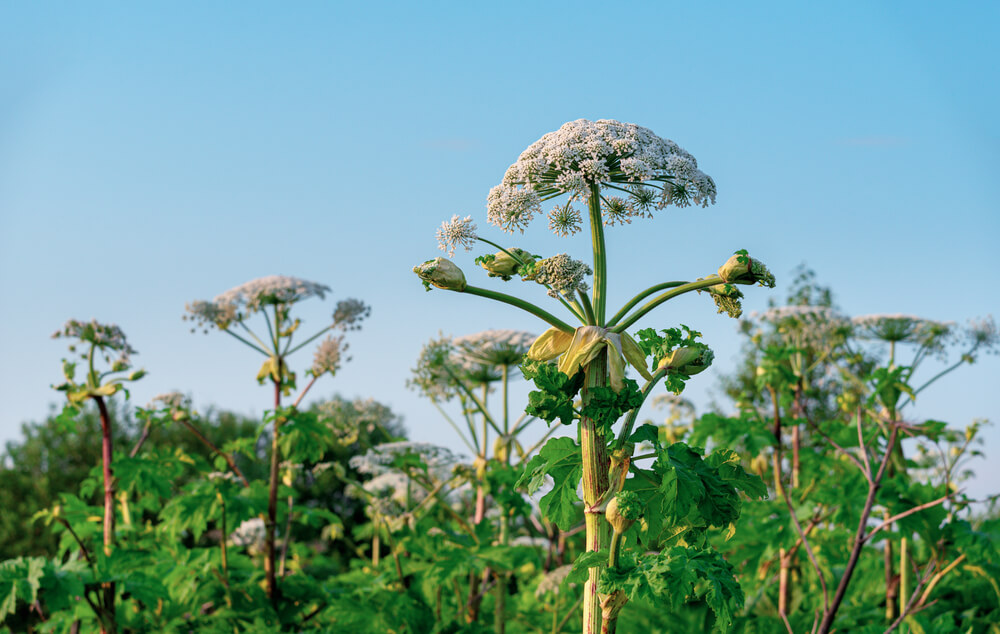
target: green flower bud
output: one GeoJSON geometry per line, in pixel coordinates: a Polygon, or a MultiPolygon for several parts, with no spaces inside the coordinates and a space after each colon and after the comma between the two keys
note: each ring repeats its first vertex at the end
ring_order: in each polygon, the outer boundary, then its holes
{"type": "Polygon", "coordinates": [[[740,250],[730,257],[724,265],[718,269],[718,274],[724,282],[732,284],[758,284],[771,288],[775,287],[775,279],[764,264],[751,258],[745,250],[740,250]]]}
{"type": "Polygon", "coordinates": [[[520,262],[511,255],[520,258],[521,262],[529,262],[534,260],[534,256],[528,252],[517,248],[510,248],[507,252],[501,251],[491,256],[485,256],[481,258],[477,258],[477,262],[487,271],[490,277],[499,277],[508,282],[512,277],[518,273],[521,266],[520,262]]]}
{"type": "Polygon", "coordinates": [[[631,491],[621,491],[608,504],[605,511],[605,517],[616,533],[625,533],[643,513],[643,507],[637,494],[631,491]]]}
{"type": "Polygon", "coordinates": [[[667,356],[660,360],[657,369],[666,369],[670,372],[692,376],[705,370],[710,366],[714,358],[714,352],[706,346],[699,345],[697,346],[683,346],[674,350],[667,356]]]}
{"type": "Polygon", "coordinates": [[[466,282],[464,274],[455,264],[443,257],[437,257],[413,268],[414,272],[421,278],[426,288],[430,291],[430,284],[442,289],[463,292],[466,287],[466,282]]]}

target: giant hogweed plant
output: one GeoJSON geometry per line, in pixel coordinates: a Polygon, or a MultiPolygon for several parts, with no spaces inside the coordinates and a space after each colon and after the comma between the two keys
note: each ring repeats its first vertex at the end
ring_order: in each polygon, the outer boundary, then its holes
{"type": "MultiPolygon", "coordinates": [[[[998,344],[997,330],[991,319],[969,323],[958,363],[918,374],[917,368],[934,356],[941,356],[961,338],[954,324],[901,315],[870,315],[847,320],[831,307],[827,291],[825,300],[808,292],[792,299],[800,303],[770,309],[746,329],[752,343],[739,387],[740,417],[705,415],[695,424],[690,441],[734,444],[754,456],[755,470],[763,476],[770,469],[777,501],[754,508],[753,521],[758,535],[741,535],[729,549],[745,570],[756,568],[746,617],[762,625],[771,617],[775,628],[827,632],[834,627],[880,631],[902,627],[948,631],[957,624],[950,599],[941,603],[942,587],[967,559],[966,574],[990,576],[996,568],[996,548],[968,522],[970,500],[956,486],[962,477],[957,467],[977,454],[978,422],[959,432],[933,420],[918,424],[904,419],[899,412],[924,389],[998,344]],[[917,461],[903,457],[902,439],[916,440],[917,461]],[[888,360],[881,361],[871,342],[888,346],[888,360]],[[899,364],[904,347],[913,350],[907,364],[899,364]],[[869,597],[881,595],[885,600],[873,603],[869,597]]],[[[986,604],[964,614],[969,618],[988,618],[993,609],[986,604]]]]}
{"type": "Polygon", "coordinates": [[[534,494],[549,475],[554,487],[540,499],[542,512],[564,530],[579,518],[577,488],[581,485],[587,552],[576,564],[588,573],[583,596],[583,633],[614,632],[623,606],[631,599],[651,599],[676,606],[698,596],[715,610],[717,627],[726,630],[743,597],[727,563],[706,545],[705,532],[712,527],[732,529],[740,511],[739,490],[758,498],[765,494],[761,480],[745,472],[734,453],[721,448],[705,458],[701,450],[682,444],[662,446],[650,428],[633,429],[638,409],[660,381],[679,393],[687,379],[710,366],[714,353],[698,339],[701,334],[687,327],[637,331],[635,339],[627,331],[661,304],[691,291],[709,292],[720,312],[739,317],[742,294],[736,285],[774,286],[774,277],[761,262],[740,250],[713,273],[693,281],[666,281],[641,291],[612,315],[607,304],[610,277],[604,230],[648,216],[667,206],[709,205],[715,201],[716,187],[690,154],[644,127],[607,120],[578,120],[546,135],[523,152],[488,196],[488,220],[508,233],[523,232],[548,200],[555,202],[547,214],[549,228],[562,237],[581,231],[585,214],[593,247],[589,265],[564,253],[543,257],[481,237],[471,218],[454,217],[437,232],[441,248],[453,256],[458,245],[470,251],[478,242],[498,249],[475,260],[488,275],[506,281],[516,278],[541,284],[574,326],[542,307],[512,295],[468,284],[462,270],[446,258],[431,259],[413,269],[427,286],[478,296],[526,310],[551,326],[532,344],[521,372],[539,388],[531,394],[527,412],[548,422],[576,426],[576,437],[551,438],[527,464],[519,482],[534,494]],[[633,447],[644,440],[653,444],[653,468],[639,468],[633,447]],[[643,386],[624,375],[628,364],[646,381],[643,386]],[[593,289],[585,280],[592,275],[593,289]]]}
{"type": "MultiPolygon", "coordinates": [[[[296,303],[315,296],[321,299],[331,290],[324,285],[288,276],[270,276],[249,281],[218,296],[212,301],[196,301],[187,305],[188,317],[199,326],[217,328],[265,357],[256,377],[259,384],[271,383],[273,387],[273,408],[264,421],[272,424],[267,512],[264,520],[266,593],[273,604],[279,601],[278,573],[276,566],[276,540],[279,486],[284,478],[281,469],[283,454],[290,464],[319,459],[328,443],[327,432],[315,414],[299,411],[298,405],[321,376],[336,374],[345,358],[344,353],[347,348],[343,332],[359,328],[361,322],[370,312],[370,308],[356,298],[338,302],[329,324],[297,342],[295,338],[302,321],[292,316],[292,309],[296,303]],[[297,377],[288,364],[288,357],[324,335],[328,336],[317,346],[313,363],[305,373],[311,378],[299,392],[291,406],[282,407],[282,396],[289,397],[297,387],[297,377]],[[258,313],[266,326],[266,334],[251,329],[247,322],[258,313]],[[335,336],[329,333],[336,331],[342,333],[335,336]]],[[[289,497],[289,515],[293,503],[289,497]]]]}

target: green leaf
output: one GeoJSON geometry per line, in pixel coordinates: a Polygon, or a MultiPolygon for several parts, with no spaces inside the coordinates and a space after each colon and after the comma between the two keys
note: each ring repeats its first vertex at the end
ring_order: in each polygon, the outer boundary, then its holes
{"type": "Polygon", "coordinates": [[[294,463],[313,462],[319,462],[327,450],[332,447],[333,437],[327,425],[319,421],[317,413],[295,411],[290,413],[290,417],[280,425],[278,443],[284,459],[294,463]]]}
{"type": "Polygon", "coordinates": [[[687,603],[696,599],[703,599],[716,616],[716,624],[722,632],[728,632],[733,624],[732,614],[741,609],[744,602],[744,595],[729,563],[714,549],[675,547],[657,554],[636,556],[633,552],[623,553],[618,568],[602,570],[597,590],[604,595],[621,589],[631,600],[645,600],[666,606],[672,611],[678,611],[687,603]]]}
{"type": "Polygon", "coordinates": [[[648,442],[656,446],[659,444],[659,427],[647,423],[642,425],[637,429],[633,433],[627,441],[636,444],[643,442],[648,442]]]}
{"type": "Polygon", "coordinates": [[[573,410],[573,400],[582,385],[583,377],[581,372],[572,378],[559,371],[555,364],[538,361],[526,360],[520,367],[525,378],[533,381],[538,390],[529,393],[529,401],[526,412],[550,423],[557,419],[564,425],[572,424],[575,414],[573,410]]]}
{"type": "Polygon", "coordinates": [[[587,581],[589,574],[589,569],[595,567],[603,566],[607,564],[609,556],[608,548],[598,551],[586,551],[580,554],[573,563],[571,571],[567,575],[560,584],[561,589],[567,588],[569,584],[574,583],[581,585],[587,581]]]}
{"type": "Polygon", "coordinates": [[[752,499],[760,500],[767,499],[768,495],[766,485],[758,475],[747,473],[741,465],[739,455],[734,451],[720,448],[714,451],[704,462],[715,469],[722,480],[748,495],[752,499]]]}
{"type": "Polygon", "coordinates": [[[557,524],[562,530],[568,530],[578,519],[578,513],[575,506],[580,499],[576,491],[582,477],[582,457],[580,449],[573,439],[564,437],[549,439],[536,456],[529,461],[516,484],[517,487],[525,487],[531,493],[537,491],[547,474],[553,481],[553,489],[540,499],[539,508],[546,517],[557,524]]]}
{"type": "Polygon", "coordinates": [[[589,390],[589,400],[581,410],[582,415],[595,421],[598,428],[607,432],[611,430],[612,426],[624,413],[641,405],[643,401],[642,393],[636,381],[624,378],[622,390],[615,392],[611,387],[594,387],[589,390]]]}
{"type": "Polygon", "coordinates": [[[41,557],[19,558],[0,562],[0,622],[9,615],[15,612],[18,600],[30,604],[36,600],[46,562],[45,558],[41,557]]]}

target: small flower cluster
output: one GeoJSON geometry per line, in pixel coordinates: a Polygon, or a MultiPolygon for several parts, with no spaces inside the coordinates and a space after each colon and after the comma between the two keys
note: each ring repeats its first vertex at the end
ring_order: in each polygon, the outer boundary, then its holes
{"type": "Polygon", "coordinates": [[[370,316],[371,308],[362,301],[354,298],[348,298],[337,303],[333,316],[333,323],[335,327],[345,331],[356,330],[360,330],[362,321],[370,316]]]}
{"type": "Polygon", "coordinates": [[[443,336],[437,339],[433,339],[423,347],[417,361],[416,367],[411,370],[413,376],[407,382],[408,387],[418,390],[434,401],[447,401],[455,395],[457,390],[456,383],[457,377],[460,372],[454,361],[455,348],[450,337],[443,336]]]}
{"type": "MultiPolygon", "coordinates": [[[[401,507],[420,501],[426,492],[422,487],[415,485],[408,475],[393,467],[393,463],[400,457],[411,455],[418,457],[427,467],[427,473],[433,480],[444,480],[450,476],[457,459],[448,449],[428,443],[403,441],[379,444],[362,455],[353,456],[349,462],[350,466],[360,473],[374,476],[363,484],[364,490],[376,496],[384,496],[401,507]]],[[[383,515],[396,515],[400,509],[386,506],[375,509],[383,515]]]]}
{"type": "Polygon", "coordinates": [[[130,355],[138,353],[127,341],[126,337],[120,327],[114,324],[103,324],[94,319],[89,322],[77,320],[68,320],[61,330],[54,332],[51,338],[72,338],[84,343],[88,343],[103,351],[111,350],[119,353],[119,361],[125,364],[129,362],[130,355]]]}
{"type": "Polygon", "coordinates": [[[352,444],[358,440],[359,434],[372,434],[381,426],[388,435],[396,435],[401,432],[401,420],[386,406],[371,398],[367,399],[358,398],[349,401],[341,398],[334,398],[320,402],[317,406],[321,418],[337,439],[340,444],[347,445],[352,444]]]}
{"type": "Polygon", "coordinates": [[[437,231],[437,236],[440,250],[447,251],[449,257],[453,257],[457,246],[462,246],[468,252],[472,249],[478,237],[476,233],[477,227],[470,215],[462,219],[457,215],[453,215],[452,219],[443,223],[437,231]]]}
{"type": "Polygon", "coordinates": [[[548,213],[549,225],[549,229],[553,231],[557,236],[566,237],[573,235],[581,231],[582,217],[580,212],[572,206],[571,201],[564,205],[555,207],[548,213]]]}
{"type": "MultiPolygon", "coordinates": [[[[563,125],[559,130],[547,134],[526,149],[505,174],[502,183],[492,189],[488,197],[488,217],[490,222],[509,232],[523,229],[541,209],[541,201],[564,194],[570,195],[570,201],[586,201],[592,194],[592,187],[607,183],[636,186],[644,182],[651,183],[651,188],[633,187],[630,202],[609,211],[619,222],[624,218],[645,215],[653,208],[660,209],[670,204],[685,206],[693,203],[705,206],[715,202],[716,188],[713,180],[697,168],[696,159],[671,141],[660,138],[647,128],[611,120],[592,121],[581,119],[563,125]]],[[[559,233],[564,224],[555,223],[553,230],[559,233]]]]}
{"type": "Polygon", "coordinates": [[[252,518],[243,521],[229,536],[229,541],[236,546],[244,546],[258,550],[262,549],[264,545],[266,537],[266,527],[263,519],[259,518],[252,518]]]}
{"type": "Polygon", "coordinates": [[[585,276],[593,274],[591,268],[584,262],[570,258],[567,254],[560,254],[555,256],[534,262],[522,267],[521,272],[523,279],[536,281],[537,283],[550,286],[548,293],[551,297],[558,297],[560,293],[569,296],[576,292],[586,292],[590,287],[583,281],[585,276]]]}
{"type": "Polygon", "coordinates": [[[316,296],[322,299],[331,288],[321,284],[293,277],[274,275],[251,280],[219,295],[211,302],[199,300],[186,305],[186,310],[191,314],[185,317],[197,322],[198,326],[214,326],[226,330],[231,322],[240,320],[271,305],[288,305],[309,297],[316,296]]]}
{"type": "Polygon", "coordinates": [[[182,319],[196,321],[196,326],[191,328],[192,333],[199,327],[203,327],[206,334],[209,326],[214,326],[222,330],[227,329],[230,324],[238,319],[239,315],[236,306],[231,304],[220,305],[213,301],[196,300],[185,305],[185,309],[192,314],[183,316],[182,319]]]}
{"type": "Polygon", "coordinates": [[[994,319],[991,315],[981,319],[969,320],[965,333],[966,340],[973,350],[983,349],[986,352],[995,354],[1000,351],[1000,332],[994,319]]]}
{"type": "MultiPolygon", "coordinates": [[[[554,595],[558,595],[565,579],[569,576],[573,569],[573,564],[569,564],[553,569],[552,571],[545,574],[539,583],[535,593],[536,598],[540,599],[550,594],[554,595]]],[[[577,584],[570,583],[570,588],[575,588],[577,584]]]]}
{"type": "MultiPolygon", "coordinates": [[[[111,364],[111,371],[120,372],[131,368],[132,356],[136,351],[128,342],[122,329],[114,324],[103,324],[94,319],[88,322],[70,318],[63,327],[52,334],[52,339],[69,338],[74,339],[84,344],[89,344],[98,350],[106,362],[111,364]],[[118,357],[112,361],[111,352],[118,352],[118,357]]],[[[76,352],[76,344],[69,345],[69,352],[76,352]]],[[[89,350],[85,350],[80,353],[84,358],[89,354],[89,350]]]]}
{"type": "Polygon", "coordinates": [[[441,477],[450,474],[451,469],[457,461],[456,457],[449,449],[429,443],[410,441],[396,441],[377,445],[368,450],[365,454],[353,456],[349,462],[350,466],[360,473],[371,475],[380,475],[394,470],[392,464],[399,457],[410,455],[417,456],[428,468],[430,472],[441,477]]]}
{"type": "Polygon", "coordinates": [[[311,371],[314,376],[318,377],[328,372],[331,376],[335,375],[340,368],[342,362],[350,361],[350,358],[344,358],[343,354],[349,348],[348,344],[344,340],[343,334],[339,336],[330,336],[321,342],[315,351],[313,363],[311,367],[311,371]]]}

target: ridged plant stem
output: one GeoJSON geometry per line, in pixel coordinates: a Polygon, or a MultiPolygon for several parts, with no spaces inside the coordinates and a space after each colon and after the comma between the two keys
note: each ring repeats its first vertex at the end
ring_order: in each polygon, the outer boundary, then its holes
{"type": "MultiPolygon", "coordinates": [[[[607,452],[607,440],[603,432],[591,418],[583,417],[580,421],[580,432],[583,472],[583,494],[586,534],[586,551],[600,551],[610,541],[610,526],[604,516],[604,511],[599,502],[604,498],[609,486],[608,476],[610,463],[607,452]]],[[[583,634],[599,634],[602,626],[602,613],[597,590],[599,568],[589,568],[588,579],[584,587],[583,614],[583,634]]],[[[584,405],[588,404],[593,388],[607,386],[607,352],[604,348],[585,368],[585,382],[581,394],[584,405]]]]}

